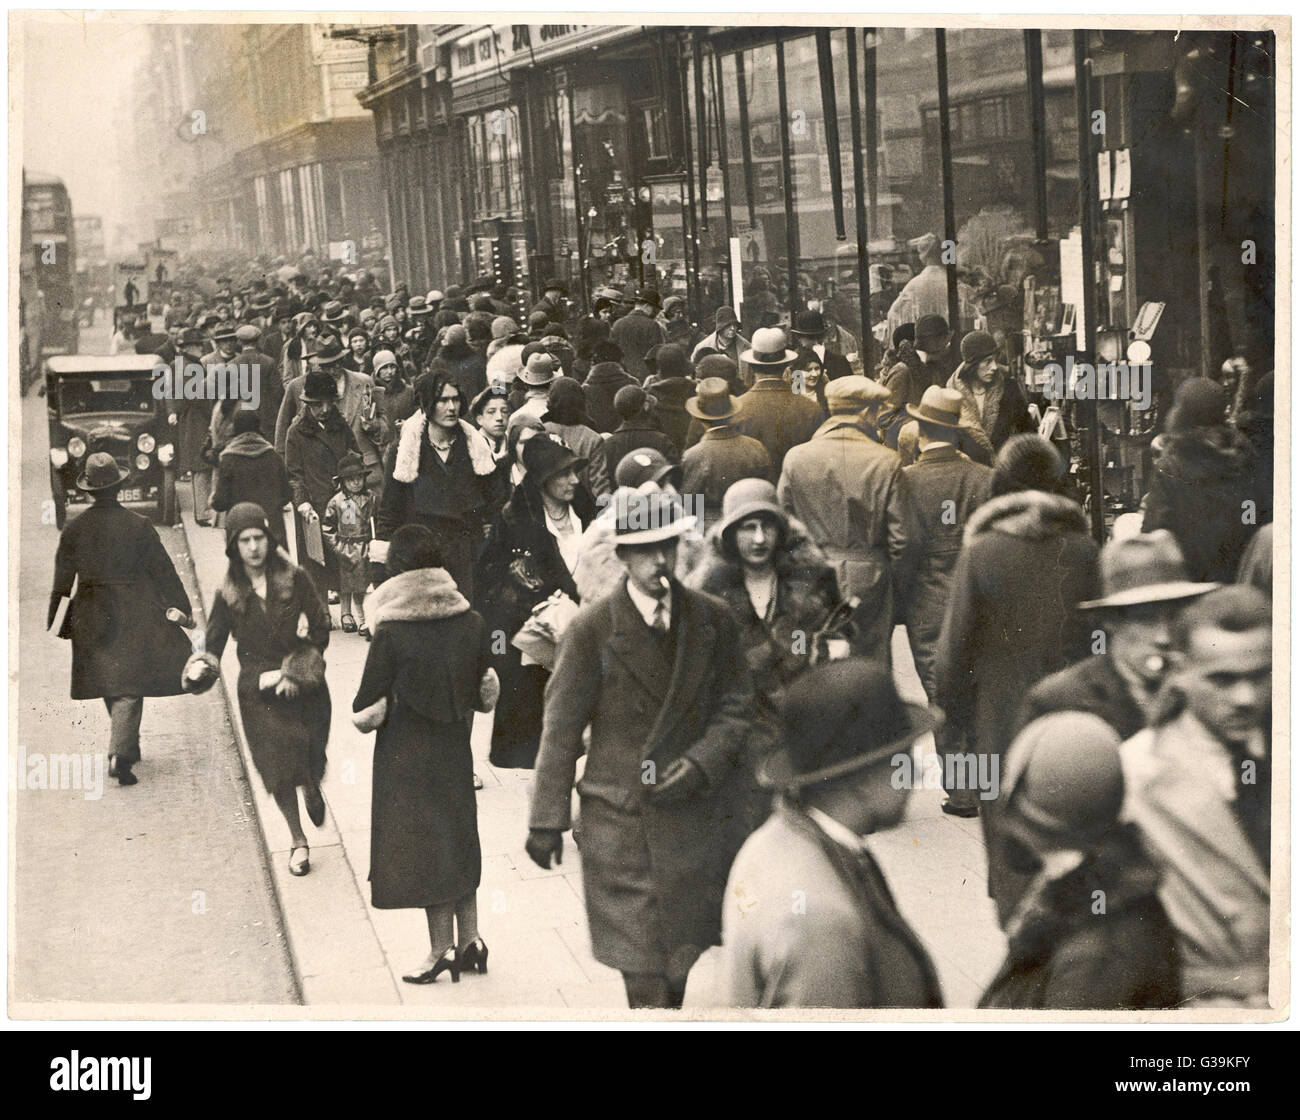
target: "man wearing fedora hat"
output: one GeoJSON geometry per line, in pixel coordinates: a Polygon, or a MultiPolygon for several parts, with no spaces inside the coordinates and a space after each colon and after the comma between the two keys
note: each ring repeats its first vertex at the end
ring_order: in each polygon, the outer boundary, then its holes
{"type": "MultiPolygon", "coordinates": [[[[951,574],[960,552],[964,530],[971,513],[991,497],[993,470],[964,456],[956,446],[961,420],[961,396],[954,390],[933,386],[926,389],[919,406],[905,405],[906,413],[918,423],[918,461],[902,470],[899,480],[904,532],[897,551],[892,556],[895,592],[900,598],[914,663],[928,698],[934,699],[936,646],[942,626],[951,574]]],[[[936,746],[941,756],[965,753],[965,729],[950,720],[936,732],[936,746]]],[[[950,814],[974,817],[978,811],[975,790],[952,789],[943,807],[950,814]]]]}
{"type": "Polygon", "coordinates": [[[1109,542],[1102,550],[1099,559],[1103,597],[1078,604],[1095,619],[1094,653],[1037,683],[1024,700],[1019,725],[1055,711],[1084,711],[1104,719],[1125,740],[1146,727],[1157,711],[1160,691],[1173,662],[1172,641],[1176,616],[1188,603],[1221,585],[1191,581],[1178,543],[1166,529],[1109,542]]]}
{"type": "Polygon", "coordinates": [[[560,375],[557,371],[558,364],[549,354],[535,352],[526,359],[524,367],[516,378],[511,404],[511,418],[529,416],[539,420],[549,410],[549,390],[551,385],[560,375]]]}
{"type": "Polygon", "coordinates": [[[822,414],[814,393],[794,392],[782,375],[798,355],[786,346],[786,334],[779,328],[762,328],[754,332],[753,346],[742,354],[742,361],[753,371],[755,379],[749,390],[740,398],[738,414],[734,423],[738,431],[762,442],[778,477],[787,453],[791,448],[810,439],[822,422],[822,414]]]}
{"type": "Polygon", "coordinates": [[[890,557],[901,544],[902,525],[898,478],[901,467],[899,457],[867,433],[881,404],[889,399],[889,391],[870,379],[855,374],[829,383],[825,393],[831,417],[818,428],[810,441],[788,451],[777,489],[783,507],[802,522],[835,567],[844,597],[856,596],[860,601],[855,617],[854,653],[889,662],[893,599],[890,557]]]}
{"type": "Polygon", "coordinates": [[[624,369],[640,383],[644,382],[650,372],[644,357],[651,348],[668,342],[667,332],[657,320],[661,299],[656,289],[641,289],[635,294],[632,310],[613,324],[609,337],[622,351],[624,369]]]}
{"type": "Polygon", "coordinates": [[[707,427],[699,442],[686,450],[682,458],[683,478],[683,494],[702,496],[706,531],[720,515],[725,493],[734,482],[743,478],[761,478],[773,482],[774,474],[771,458],[761,442],[737,430],[736,421],[741,409],[737,398],[730,394],[727,382],[723,378],[709,377],[698,382],[695,396],[686,402],[686,411],[707,427]]]}
{"type": "Polygon", "coordinates": [[[943,1005],[936,972],[926,950],[899,911],[864,836],[896,826],[903,817],[911,785],[894,783],[895,759],[910,756],[913,744],[930,730],[932,721],[924,708],[902,702],[885,665],[856,658],[819,665],[792,683],[784,707],[785,745],[760,770],[760,781],[780,794],[774,813],[742,846],[729,875],[723,907],[722,1003],[747,1008],[935,1008],[943,1005]]]}
{"type": "Polygon", "coordinates": [[[180,695],[182,669],[192,650],[178,623],[192,626],[190,599],[154,527],[144,517],[120,506],[116,494],[130,475],[108,452],[91,452],[76,485],[93,499],[91,507],[66,525],[59,539],[47,626],[53,625],[61,599],[72,597],[58,637],[72,639],[71,699],[103,699],[110,715],[109,772],[123,786],[137,783],[132,767],[141,759],[139,737],[144,697],[180,695]]]}
{"type": "Polygon", "coordinates": [[[630,1007],[680,1007],[688,973],[701,952],[719,940],[724,880],[737,844],[734,829],[738,767],[753,699],[736,624],[722,602],[682,586],[673,576],[678,538],[695,524],[674,495],[657,491],[622,495],[616,514],[616,548],[627,575],[614,592],[584,605],[562,636],[548,692],[529,823],[528,854],[543,869],[562,856],[562,831],[570,827],[571,794],[586,727],[592,728],[580,792],[584,891],[593,953],[598,961],[623,973],[630,1007]]]}

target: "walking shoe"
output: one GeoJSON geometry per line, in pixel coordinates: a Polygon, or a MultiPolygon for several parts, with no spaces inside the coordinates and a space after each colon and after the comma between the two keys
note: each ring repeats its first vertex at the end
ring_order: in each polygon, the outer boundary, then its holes
{"type": "Polygon", "coordinates": [[[426,984],[433,983],[441,972],[446,971],[450,972],[453,983],[458,983],[460,976],[460,967],[455,948],[449,948],[431,964],[427,958],[418,971],[401,976],[403,981],[412,984],[426,984]]]}
{"type": "Polygon", "coordinates": [[[355,633],[357,629],[356,621],[351,614],[343,614],[340,621],[342,631],[346,633],[355,633]]]}
{"type": "Polygon", "coordinates": [[[138,783],[138,778],[133,772],[130,766],[120,765],[118,767],[117,779],[120,786],[132,786],[138,783]]]}
{"type": "Polygon", "coordinates": [[[941,808],[944,813],[961,818],[973,818],[978,817],[979,813],[978,805],[966,805],[954,802],[949,798],[942,803],[941,808]]]}
{"type": "Polygon", "coordinates": [[[289,861],[289,869],[292,875],[300,877],[307,875],[310,869],[309,848],[305,846],[299,846],[291,849],[289,861]]]}
{"type": "Polygon", "coordinates": [[[328,604],[333,605],[340,603],[340,597],[338,592],[330,589],[327,593],[327,598],[328,604]]]}
{"type": "Polygon", "coordinates": [[[476,971],[481,974],[487,974],[488,949],[482,938],[478,937],[462,950],[458,950],[458,963],[461,972],[471,972],[476,971]]]}

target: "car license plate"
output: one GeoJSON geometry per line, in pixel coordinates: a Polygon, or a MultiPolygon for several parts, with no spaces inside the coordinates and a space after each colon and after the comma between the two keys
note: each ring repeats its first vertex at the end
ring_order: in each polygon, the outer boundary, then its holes
{"type": "Polygon", "coordinates": [[[142,494],[141,489],[136,488],[121,490],[119,500],[123,502],[138,502],[142,500],[142,494]]]}

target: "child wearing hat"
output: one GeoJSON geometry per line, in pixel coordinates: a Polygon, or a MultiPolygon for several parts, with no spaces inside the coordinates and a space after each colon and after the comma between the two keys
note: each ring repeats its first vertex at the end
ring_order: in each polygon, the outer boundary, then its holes
{"type": "Polygon", "coordinates": [[[326,506],[321,531],[335,558],[341,609],[341,628],[346,633],[359,632],[365,638],[370,638],[363,607],[363,600],[368,584],[368,555],[376,500],[367,487],[366,468],[360,455],[350,451],[340,460],[335,482],[337,490],[326,506]]]}

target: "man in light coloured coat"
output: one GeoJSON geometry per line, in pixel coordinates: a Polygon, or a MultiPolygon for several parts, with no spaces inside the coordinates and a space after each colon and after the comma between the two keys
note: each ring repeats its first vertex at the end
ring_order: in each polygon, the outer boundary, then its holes
{"type": "Polygon", "coordinates": [[[803,523],[835,568],[843,596],[861,599],[854,620],[858,631],[853,641],[853,653],[889,662],[893,603],[890,554],[901,550],[903,525],[899,479],[900,457],[866,433],[880,405],[889,399],[889,392],[871,379],[855,375],[836,379],[827,385],[826,397],[831,416],[807,442],[788,451],[777,490],[781,506],[803,523]]]}

